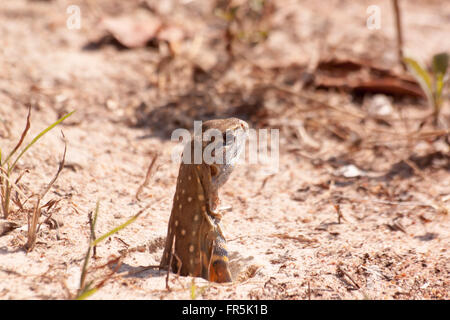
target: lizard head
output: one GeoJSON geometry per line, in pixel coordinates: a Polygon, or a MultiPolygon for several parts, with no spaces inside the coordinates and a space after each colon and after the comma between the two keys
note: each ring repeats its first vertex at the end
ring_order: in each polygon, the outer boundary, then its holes
{"type": "Polygon", "coordinates": [[[204,156],[212,155],[210,159],[203,159],[210,166],[212,182],[217,189],[224,184],[228,179],[236,164],[242,151],[244,150],[249,128],[248,124],[244,121],[237,118],[229,118],[225,119],[217,119],[204,122],[202,129],[204,135],[203,144],[204,156]],[[211,151],[209,153],[204,151],[211,151]]]}

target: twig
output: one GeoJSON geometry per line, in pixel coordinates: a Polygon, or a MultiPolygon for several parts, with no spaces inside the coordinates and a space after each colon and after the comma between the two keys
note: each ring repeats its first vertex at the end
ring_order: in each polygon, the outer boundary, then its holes
{"type": "Polygon", "coordinates": [[[137,191],[135,196],[138,201],[142,200],[139,197],[140,193],[141,193],[143,188],[147,185],[151,174],[152,169],[158,157],[158,154],[156,154],[153,158],[148,168],[144,182],[140,185],[137,191]]]}
{"type": "Polygon", "coordinates": [[[338,107],[322,101],[310,96],[303,92],[304,93],[297,92],[283,86],[275,84],[271,84],[266,86],[267,89],[273,89],[292,95],[296,96],[309,102],[317,104],[322,107],[328,108],[341,113],[352,116],[359,119],[364,119],[365,115],[351,111],[345,110],[338,107]]]}
{"type": "Polygon", "coordinates": [[[171,252],[169,262],[166,279],[166,288],[168,291],[172,291],[171,290],[169,286],[169,276],[171,269],[172,264],[173,256],[175,252],[175,245],[176,235],[174,234],[172,241],[171,252]]]}
{"type": "MultiPolygon", "coordinates": [[[[57,172],[54,177],[49,183],[44,191],[39,195],[37,195],[37,200],[30,223],[30,217],[28,214],[28,238],[27,242],[25,246],[28,252],[34,248],[36,241],[36,235],[41,226],[42,223],[38,224],[39,219],[41,215],[41,211],[44,206],[40,207],[40,202],[44,197],[50,189],[59,176],[60,173],[64,167],[65,158],[66,154],[67,146],[66,140],[64,139],[65,147],[64,149],[63,156],[61,161],[57,172]]],[[[62,131],[63,138],[65,137],[62,131]]],[[[50,204],[48,202],[46,205],[50,204]]]]}
{"type": "Polygon", "coordinates": [[[357,283],[347,272],[342,269],[340,264],[337,265],[337,270],[338,276],[342,276],[344,275],[348,278],[350,279],[354,286],[358,289],[360,289],[360,287],[357,283]]]}
{"type": "MultiPolygon", "coordinates": [[[[91,242],[94,242],[96,240],[95,229],[97,214],[94,216],[94,220],[92,217],[92,212],[91,210],[88,214],[89,223],[90,227],[90,238],[91,242]]],[[[93,248],[93,253],[92,258],[96,258],[97,257],[96,252],[96,245],[94,245],[93,248]]]]}
{"type": "Polygon", "coordinates": [[[16,186],[24,175],[25,173],[29,173],[30,171],[29,169],[25,169],[19,176],[16,180],[15,182],[16,186]]]}
{"type": "Polygon", "coordinates": [[[397,53],[399,62],[402,66],[405,71],[407,70],[406,66],[403,60],[403,36],[402,32],[401,15],[398,0],[392,0],[394,11],[396,27],[397,39],[397,53]]]}
{"type": "Polygon", "coordinates": [[[342,199],[346,199],[352,201],[357,201],[361,202],[365,201],[369,202],[378,203],[389,205],[410,206],[428,207],[435,208],[435,206],[434,205],[420,202],[409,202],[391,201],[376,199],[353,197],[341,196],[342,199]]]}
{"type": "Polygon", "coordinates": [[[280,239],[289,240],[293,240],[297,241],[301,243],[305,243],[309,244],[312,243],[316,243],[319,241],[316,239],[310,239],[302,235],[301,234],[297,236],[293,236],[286,234],[273,234],[269,236],[272,237],[276,237],[280,239]]]}
{"type": "MultiPolygon", "coordinates": [[[[87,250],[82,267],[82,271],[81,273],[80,280],[79,289],[76,296],[79,297],[81,296],[83,292],[87,289],[85,285],[85,282],[87,274],[87,267],[89,262],[90,254],[92,246],[92,235],[90,237],[90,243],[87,250]]],[[[97,200],[94,217],[93,222],[90,229],[92,234],[92,229],[95,229],[95,224],[99,210],[99,206],[100,204],[99,200],[97,200]]]]}
{"type": "Polygon", "coordinates": [[[47,187],[41,195],[40,194],[41,199],[43,198],[52,186],[57,179],[60,173],[64,167],[66,152],[67,148],[67,144],[63,131],[61,131],[64,141],[64,143],[65,145],[62,159],[59,165],[58,171],[54,177],[47,186],[47,187]]]}
{"type": "Polygon", "coordinates": [[[106,282],[107,281],[117,272],[122,264],[122,256],[118,256],[120,257],[115,258],[112,260],[108,261],[105,265],[106,266],[111,264],[116,263],[116,265],[114,269],[97,285],[95,287],[97,290],[104,286],[106,282]]]}
{"type": "Polygon", "coordinates": [[[4,163],[8,163],[8,161],[15,152],[16,152],[23,142],[25,137],[27,133],[30,128],[30,124],[31,108],[31,104],[28,105],[28,110],[27,121],[26,126],[23,132],[19,141],[15,147],[10,153],[6,159],[5,159],[4,163]]]}
{"type": "MultiPolygon", "coordinates": [[[[49,201],[44,205],[42,205],[40,209],[42,210],[43,208],[47,207],[47,210],[51,212],[49,214],[47,217],[42,223],[40,223],[37,229],[36,233],[39,233],[40,228],[43,222],[44,223],[49,223],[51,220],[51,216],[52,218],[53,211],[51,211],[50,210],[55,204],[59,203],[61,199],[56,200],[54,199],[53,199],[49,201]]],[[[57,229],[59,229],[59,223],[55,220],[57,219],[53,219],[55,222],[57,226],[57,229]]],[[[59,237],[58,232],[57,230],[57,237],[59,237]]]]}
{"type": "Polygon", "coordinates": [[[341,218],[345,220],[343,216],[340,208],[340,204],[339,203],[335,203],[332,199],[331,202],[336,211],[336,212],[338,216],[338,224],[341,224],[341,218]]]}
{"type": "Polygon", "coordinates": [[[384,140],[369,140],[364,143],[365,145],[369,145],[371,148],[373,144],[374,145],[388,144],[396,142],[403,142],[401,141],[411,142],[414,140],[424,140],[436,138],[450,134],[450,130],[442,129],[444,130],[437,130],[433,131],[421,132],[415,134],[411,133],[411,135],[406,134],[403,136],[399,136],[399,134],[394,132],[390,133],[385,131],[383,132],[395,135],[395,138],[391,138],[388,140],[382,141],[384,140]]]}
{"type": "Polygon", "coordinates": [[[180,275],[182,265],[182,261],[175,252],[173,254],[175,258],[176,258],[179,265],[178,268],[177,273],[177,277],[181,276],[180,275]]]}
{"type": "Polygon", "coordinates": [[[264,179],[260,188],[256,194],[254,195],[255,197],[261,194],[263,189],[264,189],[265,186],[269,179],[273,178],[275,175],[276,174],[272,174],[268,176],[264,178],[264,179]]]}
{"type": "Polygon", "coordinates": [[[412,161],[406,158],[404,158],[403,161],[414,170],[415,173],[420,176],[423,180],[427,180],[427,178],[423,171],[412,161]]]}
{"type": "Polygon", "coordinates": [[[396,220],[395,218],[392,224],[386,224],[387,227],[392,231],[400,231],[406,234],[407,234],[406,230],[404,228],[399,222],[395,221],[396,220]]]}

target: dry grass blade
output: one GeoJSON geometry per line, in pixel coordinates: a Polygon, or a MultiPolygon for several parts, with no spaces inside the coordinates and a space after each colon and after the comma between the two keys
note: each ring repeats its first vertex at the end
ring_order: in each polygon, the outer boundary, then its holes
{"type": "MultiPolygon", "coordinates": [[[[26,198],[26,196],[23,192],[17,185],[15,182],[11,181],[12,180],[8,177],[7,172],[4,168],[0,167],[0,177],[8,182],[8,185],[12,188],[13,188],[22,196],[26,198]]],[[[4,184],[0,186],[5,186],[5,184],[4,184]]],[[[3,198],[3,193],[1,195],[3,198]]]]}
{"type": "Polygon", "coordinates": [[[25,209],[23,204],[20,200],[19,195],[16,191],[15,198],[11,198],[11,202],[12,200],[14,204],[19,208],[17,212],[21,212],[25,209]]]}
{"type": "MultiPolygon", "coordinates": [[[[25,153],[31,147],[44,135],[75,112],[75,111],[67,114],[59,119],[41,132],[27,145],[25,147],[16,158],[10,166],[10,160],[12,156],[16,153],[22,144],[30,128],[30,124],[31,106],[29,106],[26,126],[23,132],[19,141],[15,147],[3,162],[0,152],[0,167],[5,174],[0,175],[0,192],[2,207],[3,215],[6,220],[10,212],[10,206],[11,191],[13,187],[11,184],[10,177],[16,165],[19,160],[25,153]]],[[[48,189],[50,188],[54,181],[49,184],[48,189]]],[[[21,179],[23,173],[19,177],[17,181],[21,179]]]]}
{"type": "Polygon", "coordinates": [[[315,104],[319,105],[321,107],[327,108],[343,114],[349,115],[358,119],[365,119],[366,117],[365,115],[355,111],[351,111],[343,109],[337,106],[319,100],[311,96],[305,92],[300,93],[292,90],[289,88],[279,85],[271,84],[267,85],[267,89],[274,89],[287,94],[291,95],[296,96],[309,102],[315,104]]]}
{"type": "Polygon", "coordinates": [[[378,203],[387,205],[402,206],[423,207],[427,207],[434,208],[435,210],[436,206],[434,204],[430,203],[423,202],[403,201],[391,201],[378,199],[374,199],[361,197],[352,197],[342,196],[343,199],[345,199],[356,202],[365,202],[378,203]]]}
{"type": "Polygon", "coordinates": [[[61,130],[62,135],[64,139],[64,143],[65,145],[62,159],[59,165],[58,171],[54,177],[47,186],[47,187],[40,196],[41,200],[44,197],[52,186],[59,176],[59,175],[64,167],[65,160],[67,148],[67,143],[63,132],[61,130]]]}
{"type": "MultiPolygon", "coordinates": [[[[49,201],[48,203],[41,207],[40,202],[44,197],[57,179],[64,166],[65,158],[66,154],[67,146],[66,140],[64,139],[65,145],[63,156],[58,169],[54,177],[47,186],[45,190],[39,195],[37,197],[37,201],[35,207],[34,207],[32,216],[30,222],[30,216],[28,213],[28,238],[27,242],[25,246],[28,252],[34,248],[36,241],[37,233],[40,228],[41,224],[40,223],[38,227],[38,222],[41,215],[42,208],[49,205],[49,201]]],[[[63,132],[62,134],[64,138],[65,138],[63,132]]]]}
{"type": "MultiPolygon", "coordinates": [[[[94,219],[92,216],[92,212],[89,212],[88,216],[90,228],[90,236],[91,242],[94,242],[96,239],[95,231],[95,227],[97,219],[97,214],[95,214],[94,219]]],[[[94,244],[93,249],[93,253],[92,257],[95,258],[96,258],[96,248],[97,248],[94,244]]],[[[96,209],[96,213],[98,211],[98,209],[96,209]]]]}
{"type": "Polygon", "coordinates": [[[157,153],[153,158],[148,168],[144,182],[140,185],[137,191],[135,196],[138,201],[142,201],[141,200],[139,197],[139,196],[143,189],[148,183],[152,170],[153,167],[158,157],[157,153]]]}
{"type": "Polygon", "coordinates": [[[392,2],[394,10],[395,21],[396,25],[397,43],[397,53],[398,59],[404,70],[406,70],[407,69],[405,64],[403,60],[403,36],[401,19],[401,15],[400,8],[398,0],[392,0],[392,2]]]}
{"type": "MultiPolygon", "coordinates": [[[[3,133],[4,138],[10,138],[11,134],[11,132],[10,125],[4,119],[0,118],[0,124],[2,125],[4,134],[3,133]]],[[[0,163],[1,161],[1,149],[0,151],[0,163]]],[[[0,130],[0,134],[1,136],[1,132],[0,130]]]]}
{"type": "Polygon", "coordinates": [[[169,277],[171,269],[173,257],[175,252],[174,252],[176,237],[176,235],[175,234],[172,240],[172,246],[171,251],[168,268],[166,278],[166,288],[169,292],[170,290],[169,281],[169,277]]]}
{"type": "Polygon", "coordinates": [[[90,283],[87,290],[83,291],[84,292],[75,299],[79,300],[83,300],[87,298],[96,292],[104,286],[107,282],[108,281],[113,278],[113,275],[118,271],[122,264],[122,256],[118,256],[120,257],[115,257],[111,260],[110,260],[105,264],[99,267],[100,268],[104,268],[109,265],[116,264],[116,265],[113,270],[112,270],[97,284],[96,284],[94,288],[90,288],[91,283],[93,282],[90,283]]]}
{"type": "Polygon", "coordinates": [[[387,133],[393,136],[392,138],[382,140],[378,139],[369,139],[363,142],[363,145],[367,148],[372,148],[376,146],[391,146],[396,144],[396,143],[400,144],[406,141],[411,143],[416,142],[423,141],[427,141],[435,139],[446,136],[450,134],[450,129],[442,129],[444,130],[427,131],[415,133],[412,133],[408,135],[400,135],[397,133],[387,133]]]}
{"type": "Polygon", "coordinates": [[[27,222],[28,227],[27,230],[27,242],[25,246],[27,250],[27,252],[30,252],[34,247],[36,242],[37,226],[38,220],[40,216],[40,197],[38,197],[35,206],[34,206],[32,215],[30,217],[30,213],[28,213],[27,222]]]}
{"type": "Polygon", "coordinates": [[[313,238],[313,239],[306,238],[305,236],[301,235],[296,236],[292,236],[287,234],[272,234],[271,237],[276,237],[280,239],[287,240],[294,240],[303,243],[314,243],[318,242],[318,240],[313,238]]]}
{"type": "MultiPolygon", "coordinates": [[[[87,274],[87,267],[89,262],[90,254],[92,247],[91,243],[88,247],[83,264],[80,279],[79,289],[77,295],[76,294],[76,299],[84,299],[83,295],[89,290],[89,286],[85,286],[85,282],[87,274]]],[[[97,201],[95,210],[93,222],[90,227],[91,233],[95,227],[95,223],[97,219],[99,208],[100,203],[97,201]]],[[[90,239],[92,239],[92,235],[91,234],[90,239]]]]}
{"type": "Polygon", "coordinates": [[[360,289],[360,287],[356,281],[345,271],[342,269],[341,264],[338,264],[336,268],[337,275],[340,277],[346,276],[352,283],[356,289],[360,289]]]}
{"type": "MultiPolygon", "coordinates": [[[[48,201],[45,205],[41,206],[41,209],[46,208],[50,212],[46,219],[42,222],[45,223],[50,224],[52,220],[52,216],[54,211],[50,211],[51,208],[55,207],[60,201],[62,199],[54,200],[56,199],[51,199],[53,200],[48,201]]],[[[60,226],[58,221],[53,219],[57,229],[58,228],[61,227],[60,226]]],[[[42,223],[38,225],[37,233],[38,233],[42,224],[42,223]]],[[[58,234],[57,237],[59,237],[58,234]]]]}
{"type": "Polygon", "coordinates": [[[255,197],[262,194],[262,191],[267,183],[269,179],[273,178],[275,175],[276,174],[272,174],[268,176],[264,178],[264,179],[259,190],[258,191],[255,195],[255,197]]]}
{"type": "Polygon", "coordinates": [[[57,125],[62,122],[74,113],[76,111],[72,111],[59,119],[48,127],[42,131],[27,145],[17,157],[9,169],[10,173],[11,172],[17,163],[18,161],[28,149],[32,146],[43,136],[57,125]]]}
{"type": "Polygon", "coordinates": [[[108,266],[114,264],[116,265],[112,271],[98,284],[95,287],[96,291],[97,290],[104,286],[109,279],[119,270],[122,264],[122,256],[121,256],[114,258],[107,262],[105,266],[108,266]]]}
{"type": "MultiPolygon", "coordinates": [[[[4,163],[6,163],[7,164],[9,160],[19,148],[22,144],[31,125],[30,123],[31,109],[31,105],[29,105],[28,110],[28,112],[26,126],[23,132],[19,141],[15,147],[6,158],[4,163]]],[[[0,167],[2,165],[1,161],[0,163],[0,167]]]]}
{"type": "Polygon", "coordinates": [[[21,179],[24,175],[25,174],[31,172],[27,169],[23,171],[16,180],[15,182],[16,186],[20,181],[21,179]]]}

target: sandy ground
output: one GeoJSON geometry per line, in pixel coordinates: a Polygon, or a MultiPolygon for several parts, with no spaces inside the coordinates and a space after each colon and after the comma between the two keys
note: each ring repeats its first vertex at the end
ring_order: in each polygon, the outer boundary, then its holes
{"type": "MultiPolygon", "coordinates": [[[[167,64],[163,63],[163,50],[151,47],[126,50],[107,45],[91,50],[82,50],[86,45],[104,35],[98,24],[100,17],[135,13],[140,1],[36,1],[14,0],[0,3],[0,144],[3,155],[15,146],[26,123],[27,105],[32,105],[31,128],[27,141],[63,114],[76,109],[75,114],[40,140],[18,163],[18,173],[29,169],[19,184],[27,195],[41,191],[55,174],[64,149],[61,129],[67,141],[66,167],[44,200],[60,199],[52,215],[61,225],[55,229],[43,223],[34,250],[26,253],[27,215],[14,207],[8,220],[19,223],[20,227],[0,237],[0,299],[65,299],[74,297],[79,287],[81,269],[89,238],[88,213],[94,210],[97,199],[101,201],[96,233],[100,235],[119,225],[146,206],[151,205],[137,221],[99,245],[96,259],[92,260],[87,279],[99,284],[115,265],[101,267],[123,253],[122,265],[91,298],[96,299],[190,299],[193,285],[196,299],[448,299],[450,282],[449,255],[450,161],[448,144],[443,141],[403,140],[399,138],[418,130],[419,118],[429,111],[421,100],[390,100],[395,108],[389,116],[394,126],[385,126],[369,119],[363,126],[360,120],[330,111],[310,109],[309,103],[268,92],[256,100],[255,79],[260,79],[246,61],[238,61],[217,79],[215,95],[208,96],[208,84],[192,86],[193,63],[207,70],[224,52],[209,39],[216,37],[221,25],[215,21],[209,6],[200,1],[154,6],[167,22],[182,28],[188,34],[181,44],[181,54],[167,64]],[[235,282],[225,285],[213,284],[198,278],[171,276],[167,290],[165,273],[154,270],[141,271],[141,267],[159,264],[165,239],[178,168],[170,159],[177,142],[170,141],[168,132],[179,126],[190,127],[195,118],[205,119],[236,114],[256,128],[272,126],[280,129],[280,161],[278,173],[267,175],[262,164],[243,164],[237,167],[230,180],[221,190],[221,201],[233,207],[223,218],[235,282]],[[356,149],[330,132],[337,124],[364,133],[362,147],[356,149]],[[83,19],[81,30],[68,30],[66,26],[68,4],[80,5],[83,19]],[[156,167],[138,202],[135,195],[155,151],[159,153],[156,167]],[[318,122],[305,128],[318,147],[300,140],[291,129],[312,119],[318,122]],[[354,178],[345,173],[353,164],[363,172],[354,178]],[[376,147],[366,141],[374,139],[387,142],[376,147]],[[197,34],[205,34],[203,42],[198,46],[197,34]]],[[[358,57],[376,57],[380,64],[396,70],[394,32],[390,1],[330,1],[320,5],[314,1],[279,1],[271,19],[273,30],[266,41],[248,49],[248,58],[256,64],[284,69],[293,64],[308,65],[318,52],[337,52],[358,57]],[[370,32],[365,26],[367,5],[377,3],[382,11],[382,29],[370,32]],[[287,21],[293,30],[286,31],[287,21]]],[[[450,7],[444,7],[440,1],[417,1],[404,1],[405,46],[408,53],[425,60],[433,53],[450,49],[450,42],[444,41],[450,32],[450,7]]],[[[314,93],[323,100],[333,101],[353,112],[366,112],[366,99],[362,105],[348,94],[331,90],[314,93]]],[[[448,117],[450,106],[447,94],[442,114],[448,117]]]]}

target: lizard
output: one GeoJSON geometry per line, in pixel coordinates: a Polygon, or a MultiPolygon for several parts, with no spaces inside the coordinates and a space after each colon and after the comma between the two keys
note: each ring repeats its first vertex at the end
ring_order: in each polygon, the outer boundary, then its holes
{"type": "Polygon", "coordinates": [[[219,202],[218,192],[228,179],[244,147],[249,128],[248,124],[244,121],[236,118],[206,120],[202,126],[202,136],[212,132],[215,137],[213,141],[217,147],[211,152],[211,156],[222,155],[223,161],[206,161],[204,151],[211,143],[203,138],[200,145],[202,153],[201,163],[193,163],[194,155],[195,137],[185,146],[184,153],[190,148],[191,154],[187,162],[184,158],[180,165],[175,194],[173,200],[173,204],[168,226],[166,242],[159,269],[169,269],[183,276],[201,277],[212,282],[228,282],[232,281],[225,238],[220,227],[220,222],[223,210],[219,209],[219,202]]]}

